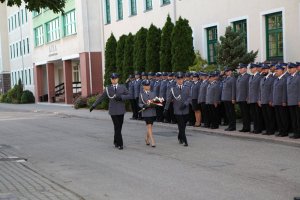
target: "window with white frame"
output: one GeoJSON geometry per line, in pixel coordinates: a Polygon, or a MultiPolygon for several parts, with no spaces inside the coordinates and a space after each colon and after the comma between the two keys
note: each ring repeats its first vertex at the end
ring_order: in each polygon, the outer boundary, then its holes
{"type": "Polygon", "coordinates": [[[64,24],[64,36],[66,36],[71,35],[76,33],[76,15],[75,10],[73,10],[65,14],[63,18],[64,24]]]}
{"type": "Polygon", "coordinates": [[[60,37],[60,27],[59,18],[57,18],[47,23],[46,24],[47,38],[47,42],[51,42],[59,39],[60,37]]]}
{"type": "Polygon", "coordinates": [[[39,46],[44,44],[44,36],[43,25],[40,26],[34,29],[35,42],[35,46],[39,46]]]}

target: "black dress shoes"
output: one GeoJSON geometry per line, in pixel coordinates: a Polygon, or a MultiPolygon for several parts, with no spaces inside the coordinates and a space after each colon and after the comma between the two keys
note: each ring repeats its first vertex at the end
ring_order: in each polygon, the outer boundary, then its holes
{"type": "Polygon", "coordinates": [[[235,128],[226,128],[225,131],[235,131],[237,129],[235,128]]]}
{"type": "Polygon", "coordinates": [[[250,132],[250,130],[242,129],[240,130],[238,131],[240,132],[250,132]]]}
{"type": "Polygon", "coordinates": [[[187,147],[188,145],[188,143],[184,143],[183,147],[184,146],[187,147]]]}
{"type": "Polygon", "coordinates": [[[119,146],[118,148],[119,150],[123,150],[123,146],[119,146]]]}
{"type": "Polygon", "coordinates": [[[183,141],[180,139],[178,139],[179,144],[183,144],[183,141]]]}

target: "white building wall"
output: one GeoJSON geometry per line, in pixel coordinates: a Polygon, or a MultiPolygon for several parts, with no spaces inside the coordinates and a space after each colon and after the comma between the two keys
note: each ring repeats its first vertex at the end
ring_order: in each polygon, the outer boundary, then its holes
{"type": "Polygon", "coordinates": [[[6,18],[6,5],[4,4],[0,4],[0,74],[3,73],[9,73],[10,69],[9,64],[9,60],[8,43],[8,30],[7,26],[8,26],[6,18]]]}
{"type": "Polygon", "coordinates": [[[24,15],[23,17],[24,23],[23,25],[21,20],[20,27],[17,19],[17,24],[15,28],[8,32],[8,36],[9,40],[8,48],[14,44],[16,44],[20,41],[22,41],[22,48],[24,48],[23,40],[26,40],[25,47],[25,54],[21,55],[20,50],[19,51],[18,56],[14,58],[10,56],[12,50],[12,47],[9,53],[10,61],[10,65],[12,88],[17,82],[20,78],[24,84],[25,88],[26,89],[34,92],[33,70],[32,57],[33,45],[33,41],[31,33],[31,29],[32,25],[31,22],[31,18],[32,14],[29,12],[27,12],[27,20],[26,22],[25,10],[25,6],[23,5],[19,7],[7,7],[7,13],[6,22],[15,14],[18,19],[18,12],[22,21],[21,14],[21,10],[23,10],[24,15]],[[29,42],[29,54],[27,51],[27,37],[29,42]],[[22,74],[24,71],[24,80],[22,80],[22,74]],[[26,77],[27,73],[27,78],[26,77]]]}
{"type": "MultiPolygon", "coordinates": [[[[194,44],[195,50],[199,50],[202,56],[207,60],[207,47],[206,28],[216,25],[218,28],[218,38],[225,33],[226,27],[236,20],[247,19],[247,28],[248,50],[259,50],[257,60],[262,62],[266,60],[266,48],[265,15],[281,11],[283,16],[283,22],[284,62],[300,60],[300,42],[299,38],[300,32],[300,0],[253,0],[249,1],[243,0],[171,0],[171,4],[160,7],[160,0],[153,0],[153,9],[144,13],[144,0],[137,0],[137,16],[129,16],[129,0],[123,0],[123,20],[117,21],[117,15],[116,0],[110,0],[111,23],[104,25],[104,40],[106,41],[112,32],[117,38],[123,34],[134,33],[138,31],[143,26],[148,28],[151,23],[161,28],[165,22],[168,13],[172,19],[182,17],[188,19],[193,30],[194,44]]],[[[103,7],[103,15],[105,15],[105,10],[103,7]]]]}

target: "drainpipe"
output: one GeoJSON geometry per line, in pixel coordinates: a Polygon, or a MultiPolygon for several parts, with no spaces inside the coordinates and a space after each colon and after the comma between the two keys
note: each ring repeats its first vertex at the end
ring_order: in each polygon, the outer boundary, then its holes
{"type": "Polygon", "coordinates": [[[22,69],[22,80],[23,90],[25,90],[24,77],[24,53],[26,52],[23,52],[22,44],[24,44],[23,41],[22,25],[22,22],[19,20],[21,20],[20,17],[21,12],[20,11],[20,6],[17,8],[19,8],[19,12],[20,14],[18,15],[18,19],[20,26],[20,30],[21,46],[21,53],[22,67],[23,71],[22,69]]]}

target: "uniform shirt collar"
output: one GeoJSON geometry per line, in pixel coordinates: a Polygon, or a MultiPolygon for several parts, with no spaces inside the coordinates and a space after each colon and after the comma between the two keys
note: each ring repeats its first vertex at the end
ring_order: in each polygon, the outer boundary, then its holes
{"type": "Polygon", "coordinates": [[[282,75],[278,77],[279,81],[285,74],[284,72],[282,75]]]}
{"type": "Polygon", "coordinates": [[[267,80],[271,75],[271,73],[269,73],[266,77],[267,80]]]}

